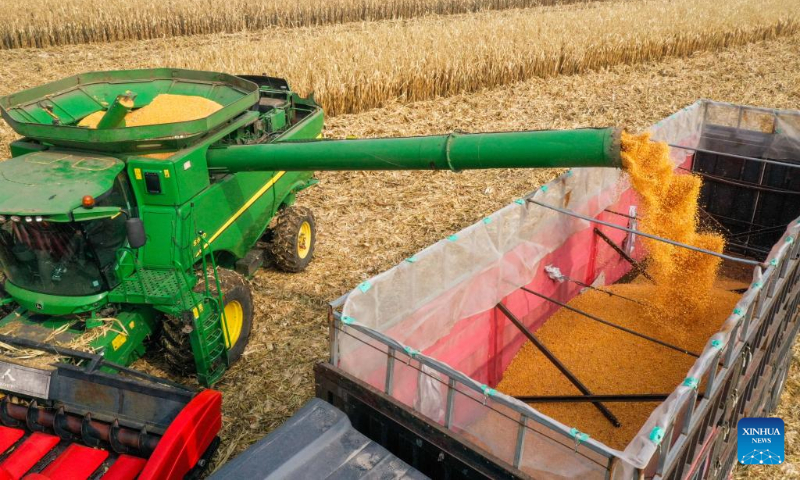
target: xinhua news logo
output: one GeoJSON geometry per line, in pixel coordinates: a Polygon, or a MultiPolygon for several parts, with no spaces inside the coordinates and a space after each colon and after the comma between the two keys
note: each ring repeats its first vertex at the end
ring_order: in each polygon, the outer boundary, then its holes
{"type": "Polygon", "coordinates": [[[737,453],[739,462],[745,465],[776,465],[784,462],[784,421],[779,418],[743,418],[738,421],[737,429],[738,449],[737,453]]]}

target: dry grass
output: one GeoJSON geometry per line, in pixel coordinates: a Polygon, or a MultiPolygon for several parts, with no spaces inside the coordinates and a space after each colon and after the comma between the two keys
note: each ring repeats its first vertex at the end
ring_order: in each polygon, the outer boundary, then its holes
{"type": "MultiPolygon", "coordinates": [[[[218,386],[224,394],[224,441],[218,463],[229,458],[282,423],[313,395],[312,364],[327,357],[326,302],[344,293],[368,277],[389,268],[415,252],[484,216],[553,177],[554,171],[504,170],[451,173],[406,172],[364,173],[352,172],[318,173],[321,184],[300,196],[299,203],[313,208],[317,216],[320,236],[316,258],[303,274],[287,274],[268,269],[259,272],[253,282],[258,307],[252,339],[243,360],[229,372],[218,386]]],[[[513,129],[566,128],[595,125],[626,125],[635,130],[645,127],[702,97],[767,107],[796,108],[800,100],[800,35],[774,41],[762,42],[717,53],[636,66],[621,66],[602,72],[546,80],[536,79],[501,89],[406,105],[397,104],[383,109],[329,119],[328,136],[358,136],[435,134],[459,128],[468,131],[513,129]]],[[[800,407],[788,397],[783,410],[791,438],[797,438],[800,407]]],[[[800,460],[800,445],[790,449],[789,466],[800,460]]],[[[797,392],[797,377],[788,389],[797,392]]]]}
{"type": "Polygon", "coordinates": [[[0,0],[0,9],[3,13],[0,23],[0,48],[44,47],[71,44],[148,39],[191,35],[264,29],[270,27],[313,26],[358,21],[410,18],[434,14],[450,14],[596,1],[601,0],[303,0],[292,2],[273,0],[206,0],[202,1],[180,0],[68,0],[56,2],[52,0],[0,0]]]}

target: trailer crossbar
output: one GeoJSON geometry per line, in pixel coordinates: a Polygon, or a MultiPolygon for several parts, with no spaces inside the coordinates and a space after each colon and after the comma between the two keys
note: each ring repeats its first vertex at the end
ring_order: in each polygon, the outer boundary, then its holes
{"type": "MultiPolygon", "coordinates": [[[[583,395],[592,395],[591,390],[577,378],[573,372],[556,357],[554,353],[547,348],[519,319],[502,303],[498,303],[497,307],[551,362],[574,385],[583,395]]],[[[614,427],[620,427],[621,424],[614,414],[604,405],[594,400],[593,404],[609,421],[614,427]]]]}
{"type": "Polygon", "coordinates": [[[548,301],[574,312],[594,321],[622,331],[646,340],[699,359],[699,354],[692,352],[681,347],[676,346],[669,343],[649,336],[628,328],[608,321],[588,313],[552,298],[527,288],[528,287],[521,287],[522,290],[526,292],[548,301]]]}
{"type": "Polygon", "coordinates": [[[606,226],[638,235],[648,238],[666,243],[683,248],[714,256],[724,259],[739,263],[756,266],[764,266],[762,262],[742,258],[716,252],[669,239],[618,225],[574,212],[574,211],[558,207],[541,202],[532,198],[527,198],[528,202],[577,218],[590,222],[606,226]]]}

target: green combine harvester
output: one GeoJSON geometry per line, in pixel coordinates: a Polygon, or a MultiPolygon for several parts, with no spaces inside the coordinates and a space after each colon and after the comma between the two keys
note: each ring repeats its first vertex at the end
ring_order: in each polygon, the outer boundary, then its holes
{"type": "Polygon", "coordinates": [[[52,341],[68,347],[90,337],[89,348],[111,364],[127,366],[144,354],[148,339],[157,339],[169,364],[182,373],[195,373],[201,385],[213,385],[243,353],[252,327],[254,308],[248,279],[262,265],[265,242],[278,268],[295,273],[305,269],[314,254],[315,220],[310,209],[294,205],[297,193],[315,184],[314,170],[444,170],[559,167],[620,167],[619,131],[611,128],[568,131],[533,131],[380,139],[322,140],[323,112],[313,99],[294,94],[285,81],[277,78],[167,69],[86,73],[0,98],[1,115],[22,138],[10,144],[12,159],[0,162],[0,266],[5,277],[0,292],[0,341],[29,346],[52,341]],[[207,117],[173,123],[125,127],[125,115],[151,103],[160,94],[202,97],[222,106],[207,117]],[[103,116],[94,128],[80,127],[78,122],[92,114],[103,116]]]}

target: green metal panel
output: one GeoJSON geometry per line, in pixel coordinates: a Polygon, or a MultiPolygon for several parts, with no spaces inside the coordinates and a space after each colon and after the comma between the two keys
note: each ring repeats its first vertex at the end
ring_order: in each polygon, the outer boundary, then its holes
{"type": "MultiPolygon", "coordinates": [[[[101,353],[106,360],[123,365],[129,365],[142,356],[145,351],[144,341],[152,335],[156,327],[156,312],[150,308],[139,307],[119,312],[111,328],[105,330],[104,334],[93,341],[91,345],[95,351],[101,353]]],[[[109,373],[116,373],[113,369],[109,373]]]]}
{"type": "Polygon", "coordinates": [[[30,153],[0,162],[0,213],[20,215],[46,215],[67,214],[80,205],[84,195],[98,197],[111,189],[115,178],[124,167],[124,163],[118,159],[89,152],[74,152],[53,150],[30,153]]]}
{"type": "Polygon", "coordinates": [[[437,136],[346,140],[324,140],[305,142],[280,142],[249,146],[234,146],[209,151],[208,167],[232,172],[260,170],[453,170],[499,168],[602,167],[621,167],[619,130],[611,128],[600,129],[583,129],[568,131],[536,131],[475,134],[453,134],[437,136]]]}
{"type": "Polygon", "coordinates": [[[138,204],[143,205],[181,205],[191,201],[196,195],[209,186],[209,175],[206,163],[206,152],[209,146],[242,127],[257,120],[259,116],[257,112],[246,112],[221,129],[201,139],[190,147],[178,151],[170,157],[165,159],[155,159],[136,156],[126,156],[128,167],[129,176],[138,204]],[[169,194],[151,194],[147,192],[144,171],[155,173],[160,172],[160,182],[168,182],[169,194]],[[170,178],[165,178],[164,169],[170,172],[170,178]]]}
{"type": "Polygon", "coordinates": [[[46,150],[48,149],[48,147],[39,143],[33,142],[26,139],[22,139],[12,142],[9,146],[12,157],[17,157],[29,153],[46,150]]]}
{"type": "Polygon", "coordinates": [[[8,294],[14,298],[16,303],[28,310],[48,315],[67,315],[87,312],[98,309],[107,303],[107,298],[108,293],[104,292],[89,296],[78,296],[72,297],[68,296],[43,294],[22,289],[11,283],[6,281],[4,286],[8,294]]]}
{"type": "Polygon", "coordinates": [[[140,207],[140,217],[144,220],[147,242],[140,252],[142,262],[145,266],[150,267],[171,268],[173,264],[175,249],[175,239],[180,238],[178,229],[181,224],[178,221],[175,208],[171,207],[149,206],[140,207]]]}

